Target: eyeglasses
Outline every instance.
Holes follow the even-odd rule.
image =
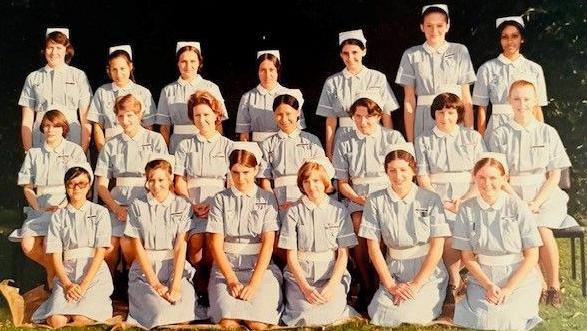
[[[74,183],[75,182],[70,182],[66,184],[67,189],[75,189],[73,188],[83,189],[89,186],[89,182],[85,181],[84,182],[80,182]]]

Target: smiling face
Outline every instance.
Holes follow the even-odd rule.
[[[278,70],[275,65],[271,60],[267,59],[262,61],[258,69],[258,75],[260,83],[265,89],[271,89],[276,86],[278,78]]]
[[[458,120],[458,113],[457,109],[453,108],[443,108],[443,109],[435,111],[435,123],[438,128],[443,132],[448,133],[452,132],[457,126]]]
[[[217,114],[213,111],[211,107],[204,103],[196,105],[193,109],[193,120],[195,125],[198,129],[203,135],[216,131],[216,123],[218,119]]]
[[[502,185],[506,182],[506,178],[504,173],[494,165],[488,163],[475,172],[474,180],[479,192],[482,199],[489,203],[493,203],[497,197],[498,193],[501,191]]]
[[[49,67],[54,68],[58,67],[65,63],[66,49],[64,45],[57,43],[51,40],[48,40],[44,52],[45,58]]]
[[[138,130],[140,126],[142,116],[140,112],[135,109],[124,104],[117,112],[116,116],[118,124],[122,127],[124,133],[131,137],[134,137]]]
[[[278,106],[274,112],[274,119],[279,128],[284,132],[288,134],[292,133],[296,129],[298,125],[299,111],[287,104],[283,103]]]
[[[171,176],[165,169],[161,168],[157,168],[149,171],[147,178],[146,186],[149,192],[160,202],[164,200],[168,195],[172,184],[172,180]]]
[[[198,70],[200,65],[200,61],[198,56],[195,51],[187,50],[180,54],[177,65],[182,79],[189,81],[196,77],[198,73]]]
[[[308,197],[312,201],[320,200],[325,195],[326,187],[324,183],[324,175],[317,170],[313,170],[308,173],[306,178],[302,181],[303,191]]]
[[[378,126],[381,116],[377,114],[369,114],[368,108],[364,106],[357,106],[352,117],[355,124],[357,128],[362,134],[366,135],[370,135],[374,133]]]
[[[248,192],[252,189],[255,184],[255,178],[258,171],[258,167],[249,167],[240,163],[236,163],[230,168],[230,172],[233,183],[236,188],[237,189],[242,192]]]
[[[366,49],[362,49],[358,46],[353,44],[345,44],[342,48],[341,53],[340,51],[340,56],[344,63],[348,71],[352,72],[356,72],[362,68],[362,59],[366,54]]]
[[[119,56],[114,58],[109,61],[108,69],[108,73],[113,82],[119,87],[123,87],[127,86],[130,81],[130,75],[133,67],[132,63],[127,62],[126,58]]]
[[[518,28],[512,25],[507,25],[502,29],[500,36],[500,44],[504,55],[509,58],[515,57],[516,55],[520,53],[520,49],[523,42],[523,38],[521,33]]]
[[[446,20],[446,16],[440,13],[434,12],[425,16],[423,22],[420,26],[421,31],[424,33],[427,43],[433,46],[437,46],[442,44],[445,40],[446,34],[449,30],[450,27]]]
[[[89,176],[85,173],[81,173],[81,174],[67,181],[65,185],[66,187],[66,192],[70,203],[76,203],[83,202],[87,200],[87,195],[89,191],[91,186],[90,184],[90,180]]]
[[[415,175],[414,169],[410,165],[407,160],[397,158],[390,161],[387,165],[386,173],[391,183],[393,190],[397,192],[402,190],[410,186]]]
[[[533,111],[537,104],[536,98],[536,94],[534,86],[529,83],[525,85],[515,85],[515,82],[511,89],[509,98],[509,102],[511,105],[514,112],[514,120],[519,123],[525,122],[529,117],[533,116]]]

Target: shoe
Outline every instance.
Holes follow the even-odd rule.
[[[547,303],[547,299],[548,293],[547,289],[542,289],[541,294],[539,300],[539,304],[545,304]]]
[[[560,308],[562,305],[562,295],[561,291],[554,288],[549,288],[547,291],[546,304],[548,304],[556,308]]]

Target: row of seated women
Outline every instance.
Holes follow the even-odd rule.
[[[454,318],[456,325],[484,329],[531,329],[538,321],[538,299],[559,306],[558,250],[550,229],[566,226],[575,221],[566,215],[567,195],[557,187],[560,170],[571,165],[556,130],[533,117],[538,95],[532,82],[520,80],[508,89],[514,118],[486,136],[487,148],[479,133],[459,125],[465,112],[463,102],[453,93],[442,93],[434,98],[429,112],[435,126],[416,138],[414,147],[406,146],[401,133],[380,126],[383,102],[376,93],[360,93],[349,109],[355,127],[337,140],[331,166],[317,137],[299,129],[300,103],[294,95],[277,95],[272,106],[278,132],[257,144],[232,142],[217,131],[224,110],[219,101],[208,91],[198,91],[188,98],[187,115],[199,132],[179,142],[172,160],[148,162],[156,155],[168,153],[163,136],[140,126],[145,107],[133,93],[118,97],[113,108],[122,131],[105,142],[93,173],[90,168],[85,183],[72,184],[74,177],[65,176],[66,186],[55,172],[66,170],[71,162],[86,160],[81,147],[64,139],[69,127],[64,115],[57,110],[46,112],[39,126],[45,143],[28,151],[18,177],[32,210],[16,237],[22,240],[23,252],[46,268],[53,296],[35,315],[36,322],[46,320],[55,327],[74,319],[103,320],[110,308],[105,304],[104,315],[96,316],[85,310],[66,311],[61,306],[78,307],[84,299],[104,303],[111,291],[100,290],[100,300],[87,291],[98,273],[111,277],[101,262],[102,257],[113,271],[121,251],[131,267],[129,275],[130,320],[148,328],[206,317],[187,292],[193,271],[184,258],[195,264],[203,246],[208,246],[213,264],[208,286],[210,305],[207,317],[227,328],[243,321],[251,328],[263,328],[281,321],[288,325],[327,324],[355,313],[345,304],[351,276],[346,272],[347,247],[360,271],[359,283],[373,324],[391,326],[404,322],[426,324],[437,317],[446,298],[454,300],[454,290],[463,286],[459,273],[463,264],[472,276],[466,299],[458,303]],[[285,295],[280,291],[281,273],[271,262],[272,251],[279,255],[280,248],[286,250]],[[98,193],[107,210],[84,200],[94,174],[98,185]],[[90,236],[76,224],[97,228],[97,219],[105,218],[107,233]],[[335,178],[343,203],[327,196],[331,178]],[[91,267],[63,267],[65,261],[83,259]],[[183,315],[178,301],[188,301],[190,316]],[[545,273],[545,286],[535,265],[539,257]],[[88,247],[105,249],[83,249],[76,237],[85,238]],[[84,198],[72,208],[73,192]],[[96,206],[97,211],[86,217],[87,206]],[[486,149],[502,154],[483,158]],[[369,274],[369,268],[376,269],[379,281]],[[380,241],[384,242],[387,252],[382,254]],[[259,178],[261,189],[255,187],[255,178]],[[415,176],[420,187],[412,183]],[[116,180],[110,191],[110,180]]]

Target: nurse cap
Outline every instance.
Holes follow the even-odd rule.
[[[171,167],[171,172],[173,176],[175,165],[175,159],[174,155],[172,155],[161,153],[152,153],[149,158],[149,162],[157,160],[161,160],[165,161],[169,163]]]
[[[335,174],[335,170],[331,162],[327,157],[323,156],[322,157],[318,157],[310,158],[304,160],[304,163],[315,163],[320,165],[325,169],[327,176],[331,179],[333,178]]]
[[[67,163],[67,171],[68,171],[73,168],[78,167],[79,167],[87,171],[90,177],[90,184],[92,184],[94,179],[94,175],[91,166],[88,162],[82,161],[73,161]]]
[[[118,50],[125,51],[129,56],[132,61],[133,54],[132,56],[132,50],[130,45],[119,45],[117,46],[113,46],[109,48],[109,55]]]
[[[232,146],[231,147],[229,155],[234,151],[237,150],[244,150],[251,153],[255,156],[257,163],[257,164],[261,164],[263,161],[261,149],[259,147],[258,143],[254,142],[249,142],[239,141],[237,142],[233,142]]]
[[[381,98],[380,95],[374,92],[366,91],[360,91],[356,93],[355,94],[353,102],[353,103],[359,99],[364,98],[370,99],[370,100],[374,102],[382,109],[383,109],[383,103]]]
[[[280,56],[280,51],[278,50],[262,50],[257,52],[257,59],[264,54],[271,54],[275,56],[279,61],[281,61]]]
[[[428,8],[432,8],[434,7],[443,10],[448,16],[449,14],[449,10],[447,5],[445,4],[433,4],[431,5],[427,5],[422,7],[422,15]]]
[[[343,43],[345,40],[354,39],[358,40],[362,42],[365,47],[366,45],[366,37],[365,39],[362,29],[357,29],[359,30],[354,30],[342,32],[339,33],[339,45]]]
[[[525,27],[525,25],[522,17],[520,16],[510,16],[506,17],[503,17],[496,19],[496,28],[500,28],[499,27],[502,23],[510,21],[518,23],[523,27]]]
[[[48,36],[50,33],[55,32],[59,32],[63,33],[69,40],[69,29],[67,28],[47,28],[46,31],[46,35],[44,36]]]
[[[415,158],[415,151],[413,143],[405,142],[404,143],[400,143],[389,145],[386,148],[386,155],[394,151],[402,150],[410,154]]]
[[[201,47],[199,42],[193,41],[178,41],[176,45],[176,53],[182,48],[187,46],[191,46],[195,48],[201,53]]]
[[[479,162],[480,160],[488,158],[493,159],[501,163],[507,174],[509,171],[508,164],[507,162],[506,155],[502,153],[490,152],[484,152],[479,155],[479,156],[476,162]]]

